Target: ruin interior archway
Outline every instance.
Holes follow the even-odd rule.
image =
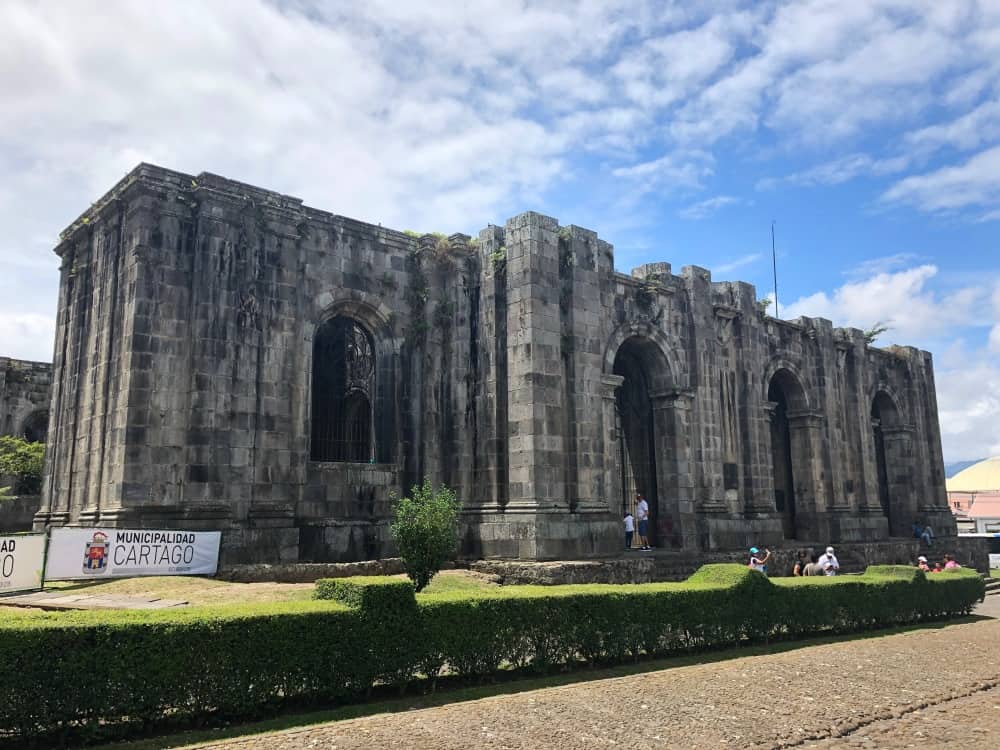
[[[890,467],[898,464],[900,447],[898,438],[901,421],[898,408],[892,398],[883,391],[879,391],[873,399],[871,410],[872,429],[875,452],[879,504],[888,522],[890,536],[905,536],[900,505],[902,500],[899,490],[890,479]],[[892,437],[888,437],[892,433],[896,434]]]
[[[800,473],[805,474],[800,457],[803,451],[800,438],[792,428],[792,415],[806,407],[804,392],[797,378],[788,369],[779,369],[772,377],[768,386],[767,398],[772,406],[770,430],[775,509],[782,521],[784,536],[789,539],[797,538],[796,516],[799,511],[796,494],[796,482],[806,478],[796,476]]]
[[[371,335],[356,321],[344,315],[327,320],[317,329],[314,339],[312,379],[312,411],[310,457],[314,461],[349,462],[374,462],[374,416],[372,405],[375,388],[376,365],[374,344]]]
[[[49,418],[48,410],[38,410],[31,413],[24,421],[19,431],[20,436],[24,438],[27,442],[46,442]]]
[[[622,376],[623,380],[616,393],[617,430],[621,496],[621,511],[636,513],[637,493],[645,496],[650,508],[649,540],[651,544],[663,543],[677,534],[677,519],[665,504],[668,488],[664,486],[665,463],[671,459],[667,452],[670,431],[665,412],[658,403],[670,381],[669,367],[663,353],[653,341],[641,336],[634,336],[625,340],[617,350],[612,369],[614,374]]]

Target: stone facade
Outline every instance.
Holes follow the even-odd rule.
[[[749,283],[715,282],[703,268],[648,264],[627,275],[614,271],[612,247],[591,231],[531,212],[469,236],[412,235],[310,209],[299,200],[209,174],[192,176],[141,164],[65,232],[56,251],[62,259],[52,416],[43,503],[35,523],[222,528],[226,563],[345,562],[389,556],[390,495],[426,476],[455,488],[463,503],[463,553],[471,558],[576,559],[620,554],[623,511],[640,491],[651,501],[655,545],[694,553],[795,540],[865,542],[906,534],[917,516],[945,535],[955,531],[946,500],[931,355],[912,348],[874,349],[859,330],[835,328],[825,319],[776,320],[764,314]]]
[[[52,364],[0,357],[0,435],[12,435],[30,440],[45,442],[48,428],[50,399],[52,383]]]

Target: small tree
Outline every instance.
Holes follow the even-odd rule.
[[[425,588],[444,563],[455,556],[458,545],[458,520],[459,504],[453,491],[443,485],[435,492],[428,477],[422,484],[411,488],[411,497],[403,497],[396,500],[395,509],[395,518],[391,525],[392,534],[398,546],[405,570],[418,592]]]
[[[13,492],[21,494],[32,495],[40,493],[42,477],[44,452],[45,447],[43,443],[29,443],[23,439],[11,436],[2,436],[0,440],[0,477],[12,477],[14,481]]]
[[[865,330],[863,334],[867,345],[871,345],[878,339],[880,335],[892,329],[881,321],[877,321],[871,328]]]

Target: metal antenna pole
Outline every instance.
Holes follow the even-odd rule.
[[[775,240],[775,221],[772,220],[771,230],[772,242],[772,264],[773,268],[774,290],[775,316],[776,318],[780,317],[778,303],[778,293],[777,278],[776,263]]]

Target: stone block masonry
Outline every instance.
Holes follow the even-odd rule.
[[[622,515],[640,492],[649,500],[654,545],[693,554],[783,542],[876,541],[904,533],[918,516],[944,535],[955,532],[946,499],[930,354],[910,348],[874,350],[859,330],[835,328],[825,319],[778,320],[765,315],[750,284],[713,281],[707,270],[689,266],[676,276],[668,263],[647,264],[627,276],[614,270],[613,247],[591,231],[530,212],[483,230],[475,240],[462,234],[415,236],[312,209],[296,199],[210,174],[188,175],[142,163],[66,230],[56,251],[62,260],[50,438],[43,497],[35,526],[70,524],[222,529],[225,564],[357,561],[391,556],[391,497],[426,476],[455,488],[463,503],[463,555],[541,560],[609,557],[622,553]]]
[[[0,435],[10,435],[26,439],[33,442],[46,440],[49,417],[49,405],[52,383],[52,364],[0,357]]]

